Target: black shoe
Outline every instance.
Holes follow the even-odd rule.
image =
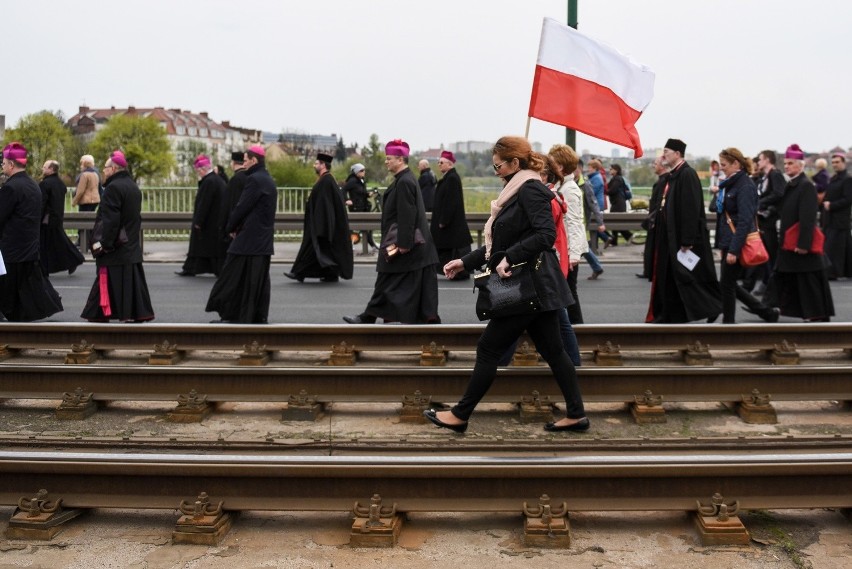
[[[339,277],[335,276],[328,276],[324,277],[321,277],[320,280],[321,282],[332,283],[339,282]]]
[[[648,275],[638,273],[634,275],[638,278],[644,279],[648,279]]]
[[[709,317],[706,319],[706,323],[711,324],[715,322],[718,318],[719,315],[717,313],[716,315]]]
[[[423,411],[423,416],[435,425],[442,428],[446,428],[457,433],[465,433],[468,427],[468,422],[460,424],[449,424],[444,422],[437,418],[435,409],[431,409]]]
[[[780,315],[780,309],[776,307],[770,307],[765,312],[760,315],[766,322],[773,323],[778,322]]]
[[[350,324],[374,324],[376,320],[375,317],[371,317],[363,315],[356,315],[354,316],[343,316],[344,321]]]
[[[599,276],[605,271],[602,270],[598,271],[594,271],[593,274],[588,277],[587,276],[587,280],[596,280],[600,277]]]
[[[550,422],[544,425],[544,430],[550,432],[572,431],[579,432],[589,431],[590,425],[588,418],[583,418],[577,422],[568,425],[560,426],[556,426],[554,422]]]
[[[186,277],[193,277],[196,275],[195,274],[182,270],[180,271],[175,271],[174,275],[175,274],[179,276]]]
[[[215,324],[219,323],[223,324],[230,323],[230,321],[223,319],[217,319],[209,321],[211,324]]]
[[[290,279],[296,280],[300,283],[304,281],[304,277],[298,276],[291,272],[286,272],[285,271],[284,276]]]

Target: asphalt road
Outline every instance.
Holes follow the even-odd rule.
[[[371,296],[376,273],[372,264],[356,264],[354,279],[337,283],[322,283],[316,280],[299,283],[282,276],[291,264],[274,263],[271,270],[272,296],[269,318],[270,323],[301,323],[342,324],[342,316],[360,313]],[[585,278],[592,273],[587,265],[580,265],[579,294],[586,324],[644,323],[651,283],[633,276],[641,269],[637,263],[605,263],[605,272],[598,280],[590,281]],[[214,280],[213,276],[179,277],[173,273],[181,268],[179,263],[146,262],[144,266],[158,323],[205,323],[218,318],[217,314],[203,311]],[[94,263],[86,262],[74,275],[60,274],[51,276],[51,281],[62,296],[65,310],[51,317],[49,321],[77,322],[94,281]],[[444,323],[459,324],[478,322],[474,313],[475,298],[471,281],[453,282],[439,277],[439,312]],[[831,283],[836,313],[835,322],[852,322],[852,280],[842,280]],[[760,322],[759,318],[738,309],[738,323]],[[799,322],[799,320],[781,317],[781,322]]]

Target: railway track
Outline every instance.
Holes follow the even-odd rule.
[[[465,325],[259,325],[159,324],[75,324],[46,322],[33,324],[0,323],[0,348],[5,348],[6,357],[14,356],[17,351],[31,349],[69,350],[83,342],[95,351],[153,349],[155,345],[167,344],[178,352],[197,350],[242,350],[254,344],[267,353],[306,350],[328,350],[343,343],[356,351],[377,351],[420,350],[433,343],[442,351],[473,351],[484,326],[480,324]],[[745,324],[733,326],[707,325],[657,325],[635,324],[603,325],[578,325],[574,327],[582,351],[596,351],[608,345],[613,350],[639,352],[685,350],[691,345],[700,344],[712,351],[728,351],[773,350],[784,343],[799,350],[820,349],[852,350],[852,323],[814,323],[809,324]]]
[[[568,533],[568,511],[602,511],[675,510],[692,512],[703,539],[714,544],[749,535],[735,514],[752,509],[852,508],[852,450],[847,441],[843,448],[823,449],[795,448],[760,450],[743,445],[738,450],[650,451],[645,453],[565,449],[516,454],[510,457],[419,451],[416,456],[349,455],[317,456],[222,451],[162,452],[0,450],[0,505],[19,506],[8,527],[14,532],[53,532],[82,510],[93,508],[180,509],[183,515],[175,531],[216,542],[231,524],[226,513],[248,510],[321,511],[354,511],[353,536],[394,543],[405,512],[515,512],[525,514],[527,538],[549,540]],[[47,529],[26,517],[66,516]]]

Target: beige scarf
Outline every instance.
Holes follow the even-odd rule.
[[[540,180],[540,176],[537,172],[530,170],[519,170],[509,181],[501,191],[497,199],[491,202],[490,211],[490,216],[486,223],[484,228],[486,249],[486,260],[490,259],[492,244],[492,226],[495,219],[505,205],[519,190],[524,183],[530,180]]]

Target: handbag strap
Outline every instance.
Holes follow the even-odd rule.
[[[736,233],[736,229],[728,212],[726,210],[725,214],[727,221],[727,223],[734,234]],[[759,231],[758,220],[756,214],[755,217],[755,224],[754,226],[756,231]]]

